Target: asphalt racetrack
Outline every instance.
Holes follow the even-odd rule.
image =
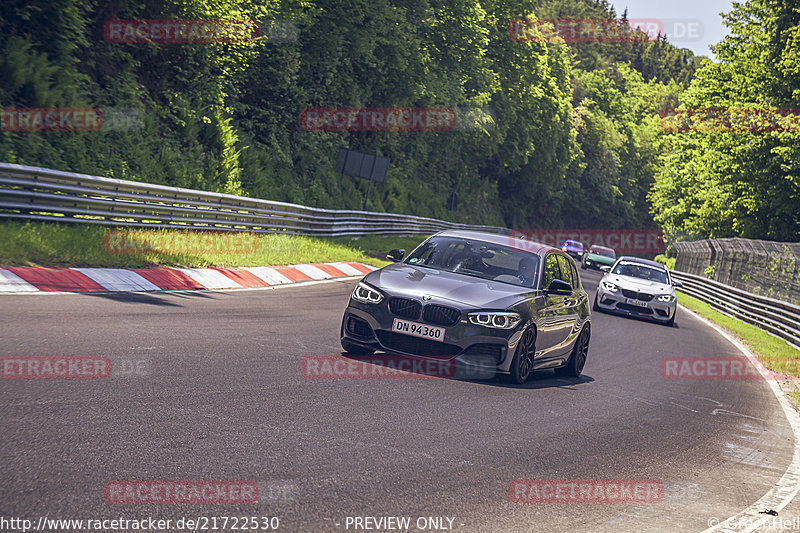
[[[263,516],[280,518],[279,531],[391,531],[389,522],[364,521],[364,517],[410,517],[410,531],[448,530],[463,532],[543,531],[702,531],[713,517],[723,520],[759,499],[780,478],[790,463],[794,444],[792,431],[777,400],[763,380],[665,380],[659,365],[666,356],[739,356],[737,349],[704,324],[679,310],[676,328],[593,312],[593,333],[584,374],[578,379],[555,378],[552,371],[539,372],[524,386],[444,378],[310,379],[300,371],[304,356],[338,356],[340,318],[356,279],[262,290],[181,293],[0,295],[0,353],[4,356],[107,356],[116,370],[106,379],[0,379],[0,479],[1,517],[79,519]],[[260,487],[258,502],[222,505],[109,503],[103,488],[119,480],[252,480]],[[651,480],[663,490],[657,501],[612,503],[577,501],[523,503],[513,502],[508,488],[516,480],[587,480],[600,484],[621,480]],[[600,273],[581,271],[584,285],[592,298]]]

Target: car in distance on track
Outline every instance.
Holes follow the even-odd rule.
[[[570,256],[574,258],[576,262],[580,261],[582,256],[584,255],[584,248],[583,244],[579,241],[571,240],[566,240],[562,245],[561,249]]]
[[[592,245],[584,255],[581,262],[581,268],[584,269],[588,268],[599,269],[603,266],[612,266],[616,259],[615,251],[611,248],[596,245]]]
[[[446,231],[431,236],[404,258],[404,250],[394,250],[386,257],[397,262],[366,275],[353,290],[341,324],[341,344],[345,351],[355,355],[369,355],[379,350],[424,358],[446,358],[462,368],[491,370],[490,374],[518,384],[524,382],[533,370],[552,368],[560,375],[579,376],[586,361],[591,331],[589,298],[582,286],[574,261],[558,249],[505,235],[463,231]]]
[[[681,286],[680,282],[672,279],[667,268],[656,262],[633,257],[623,256],[618,259],[612,267],[602,267],[606,272],[598,286],[593,305],[593,310],[617,313],[651,319],[669,326],[674,325],[677,304],[675,288]]]

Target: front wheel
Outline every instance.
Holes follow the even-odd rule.
[[[593,311],[601,311],[600,307],[598,305],[597,295],[596,293],[592,307]]]
[[[678,309],[676,309],[672,316],[665,324],[668,327],[673,327],[675,323],[675,317],[677,310]]]
[[[516,384],[523,384],[529,377],[533,367],[533,361],[535,353],[536,332],[532,325],[525,332],[520,340],[510,367],[510,375],[504,377],[506,381]]]
[[[590,335],[589,326],[585,326],[580,333],[570,356],[565,366],[556,369],[555,373],[560,376],[577,377],[581,374],[585,364],[588,353],[588,347]]]
[[[349,353],[355,355],[363,356],[372,355],[376,350],[369,348],[356,344],[342,338],[341,343],[344,350]]]

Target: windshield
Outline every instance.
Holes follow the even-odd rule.
[[[509,247],[476,240],[470,240],[454,237],[433,237],[416,249],[404,262],[410,264],[492,280],[533,288],[538,277],[539,257],[533,254],[517,251]]]
[[[589,253],[600,255],[611,258],[615,258],[615,254],[614,250],[608,248],[602,247],[596,247],[594,246],[590,248]]]
[[[564,246],[579,248],[583,247],[582,243],[576,241],[569,240],[565,241]]]
[[[655,267],[636,262],[628,261],[619,261],[612,272],[619,275],[634,277],[665,284],[669,284],[667,273],[665,270]]]

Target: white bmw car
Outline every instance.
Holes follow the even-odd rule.
[[[682,286],[680,282],[672,279],[668,270],[663,264],[634,257],[622,256],[610,267],[603,267],[606,273],[601,280],[594,301],[593,310],[611,312],[651,319],[669,326],[674,325],[677,302],[675,294],[675,287]]]

